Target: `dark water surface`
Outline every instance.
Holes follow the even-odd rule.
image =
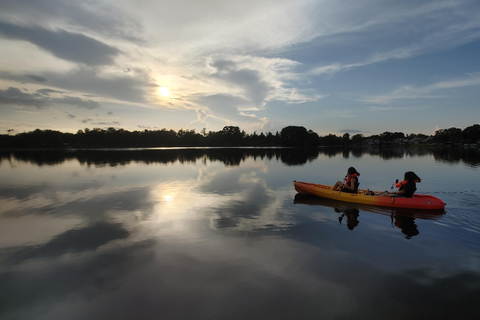
[[[480,152],[476,149],[384,149],[354,150],[232,149],[108,150],[0,153],[0,319],[478,319],[480,312]],[[421,177],[417,192],[437,196],[447,203],[445,212],[398,211],[370,206],[359,206],[297,195],[293,187],[294,180],[331,184],[343,178],[349,165],[360,171],[361,188],[389,191],[396,178],[402,180],[404,171],[413,170]]]

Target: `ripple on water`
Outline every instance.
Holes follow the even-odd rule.
[[[450,231],[448,233],[452,240],[459,241],[471,248],[480,249],[480,243],[479,239],[480,231],[480,199],[477,194],[471,191],[463,191],[459,192],[446,192],[439,196],[447,203],[446,210],[446,214],[439,220],[434,222],[436,224],[445,227]]]

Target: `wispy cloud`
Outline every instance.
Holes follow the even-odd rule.
[[[437,82],[423,87],[405,86],[397,89],[387,94],[372,96],[362,100],[362,101],[376,104],[388,104],[397,100],[414,99],[434,99],[441,98],[443,94],[442,91],[446,89],[451,89],[474,86],[480,86],[480,72],[470,74],[463,78]]]
[[[358,20],[354,18],[346,23],[347,27],[340,28],[335,37],[335,46],[348,46],[347,42],[356,41],[370,41],[372,50],[362,50],[357,55],[366,57],[356,62],[348,62],[336,61],[311,68],[310,74],[318,76],[333,74],[340,72],[345,72],[357,68],[396,59],[407,59],[421,55],[457,47],[470,42],[480,39],[480,10],[472,10],[470,1],[431,1],[418,6],[407,2],[388,3],[392,9],[373,15],[368,19]],[[366,35],[373,31],[377,36],[371,39]],[[331,41],[326,37],[326,45],[331,45]]]

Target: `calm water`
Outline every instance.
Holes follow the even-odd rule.
[[[4,153],[0,155],[0,319],[477,319],[480,311],[480,150],[326,150],[190,149],[186,150],[136,150]],[[417,192],[435,195],[447,203],[445,212],[396,211],[298,196],[293,187],[294,180],[332,184],[344,176],[349,165],[360,171],[360,188],[389,191],[395,179],[402,179],[405,171],[414,170],[422,179]]]

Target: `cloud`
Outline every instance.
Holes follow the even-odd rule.
[[[231,84],[237,89],[243,90],[242,94],[246,99],[250,100],[255,107],[261,107],[269,94],[274,88],[273,86],[263,79],[259,71],[243,67],[232,60],[219,59],[212,62],[210,66],[217,70],[210,76]]]
[[[324,55],[329,51],[329,46],[335,48],[335,54],[330,58],[331,62],[325,62],[312,68],[310,74],[317,76],[330,75],[354,69],[395,59],[406,59],[430,53],[457,47],[480,39],[480,21],[478,11],[472,8],[470,1],[434,1],[426,2],[420,5],[416,2],[388,2],[385,6],[364,7],[360,2],[349,6],[350,10],[343,10],[338,8],[338,18],[328,22],[330,32],[323,34],[312,42],[321,48]],[[347,50],[341,51],[337,49],[356,46],[355,51]]]
[[[474,86],[480,86],[480,72],[470,74],[463,78],[449,80],[447,81],[442,81],[421,87],[408,86],[404,86],[396,89],[390,93],[382,95],[371,96],[361,101],[378,104],[388,104],[397,100],[414,99],[437,99],[442,97],[441,93],[440,95],[434,93],[439,91],[441,92],[446,89],[451,89]]]
[[[23,92],[17,88],[10,87],[6,90],[0,90],[0,103],[7,105],[12,105],[29,107],[33,106],[40,109],[54,104],[57,105],[66,105],[89,109],[93,109],[101,107],[98,103],[92,100],[84,99],[65,95],[58,98],[51,98],[49,93],[61,93],[60,91],[48,89],[41,89],[32,94]]]
[[[46,73],[45,76],[49,78],[49,85],[59,88],[70,91],[86,93],[100,97],[104,100],[111,99],[128,102],[147,103],[147,93],[149,89],[153,92],[154,85],[149,75],[142,70],[138,70],[134,73],[126,75],[122,72],[115,73],[96,69],[84,68],[78,68],[66,73]]]
[[[202,111],[197,111],[197,116],[201,119],[205,120],[208,116],[223,119],[227,119],[234,120],[242,122],[248,120],[252,120],[240,115],[239,109],[243,107],[248,105],[248,101],[244,99],[230,95],[224,94],[215,95],[200,97],[195,102],[201,105],[208,107],[200,110]]]
[[[46,89],[42,89],[36,90],[36,92],[42,95],[48,96],[49,95],[53,93],[65,93],[62,91],[52,89],[44,88]]]
[[[42,99],[37,96],[27,93],[22,92],[17,88],[10,87],[6,90],[0,90],[0,104],[6,105],[29,106],[29,107],[33,106],[39,108],[43,108],[46,104],[46,100]]]
[[[365,132],[363,130],[353,129],[345,129],[338,131],[341,133],[358,134],[363,133]]]
[[[53,102],[57,104],[65,104],[78,107],[80,108],[93,109],[101,107],[98,103],[92,100],[87,100],[81,99],[77,97],[66,96],[60,99],[53,99]]]
[[[26,77],[31,79],[37,82],[45,82],[48,80],[45,78],[40,76],[34,75],[26,75]]]
[[[210,92],[199,93],[189,98],[196,105],[197,119],[191,123],[205,123],[209,117],[225,121],[231,125],[238,125],[271,127],[271,121],[267,118],[257,116],[254,112],[265,111],[267,103],[274,100],[286,101],[288,103],[300,103],[308,101],[315,101],[324,97],[318,94],[310,94],[305,90],[295,88],[295,83],[301,76],[293,70],[299,63],[288,59],[267,58],[252,56],[239,56],[216,55],[207,57],[205,67],[198,74],[202,75],[202,81],[209,84],[209,88],[215,88]]]
[[[59,58],[69,61],[93,66],[104,65],[108,65],[113,63],[115,58],[121,51],[99,41],[79,33],[74,33],[63,30],[52,31],[39,27],[22,27],[11,24],[0,22],[0,34],[7,38],[11,39],[28,41],[49,52]]]
[[[266,58],[253,56],[223,55],[213,55],[205,58],[205,64],[202,68],[194,70],[202,82],[208,84],[205,91],[189,96],[188,100],[194,103],[190,108],[195,109],[197,114],[197,119],[191,122],[189,126],[195,123],[201,123],[208,127],[207,121],[213,119],[221,120],[229,125],[255,126],[260,127],[271,127],[271,121],[266,117],[259,117],[254,112],[264,111],[268,102],[275,100],[287,101],[287,103],[299,103],[307,101],[315,101],[324,97],[318,94],[309,96],[301,90],[291,86],[300,76],[292,70],[299,64],[288,59]]]
[[[2,0],[0,3],[0,20],[9,21],[14,21],[19,25],[32,25],[33,21],[37,26],[54,25],[79,29],[98,35],[102,34],[138,43],[142,43],[141,38],[137,35],[142,34],[140,24],[136,22],[128,15],[131,11],[124,11],[120,7],[103,0],[91,2],[83,1],[45,0],[29,1],[31,0]]]
[[[117,126],[121,124],[121,123],[117,121],[112,121],[114,122],[92,122],[93,125],[112,126]]]

